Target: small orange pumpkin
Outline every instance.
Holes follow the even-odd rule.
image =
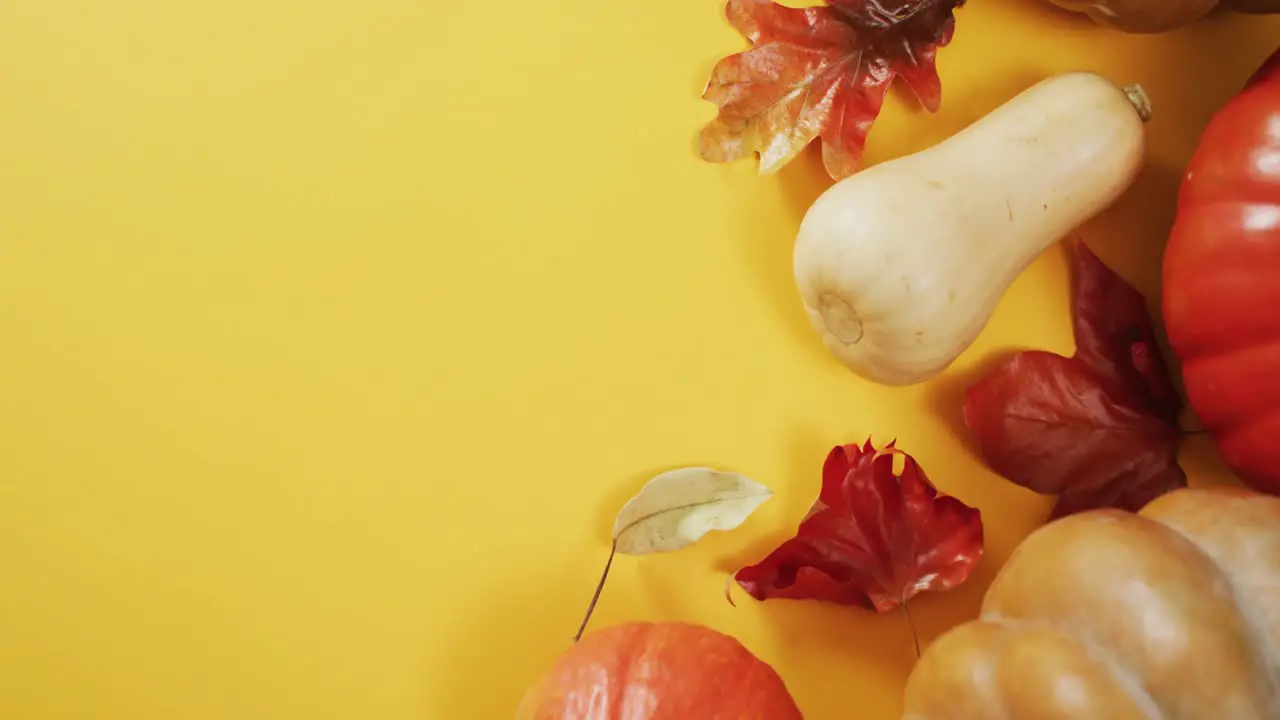
[[[673,622],[634,622],[608,627],[586,635],[561,655],[546,675],[530,688],[517,712],[517,720],[801,720],[802,715],[778,674],[733,637],[698,624]]]

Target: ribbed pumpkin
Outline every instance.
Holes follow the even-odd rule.
[[[1280,315],[1276,310],[1280,295],[1280,132],[1280,54],[1278,49],[1255,71],[1243,89],[1217,110],[1203,131],[1184,172],[1177,199],[1177,209],[1163,258],[1161,312],[1173,355],[1179,360],[1188,403],[1199,423],[1212,438],[1227,467],[1248,486],[1280,496],[1280,416],[1275,412],[1280,399]]]
[[[779,675],[735,638],[699,624],[672,622],[633,622],[608,627],[586,635],[557,658],[552,668],[526,694],[516,713],[517,720],[801,720],[802,715]]]
[[[1042,526],[1019,545],[988,589],[979,618],[944,633],[926,650],[907,682],[904,720],[1153,720],[1275,720],[1280,717],[1280,500],[1239,487],[1182,489],[1155,499],[1137,514],[1102,509],[1070,516]]]

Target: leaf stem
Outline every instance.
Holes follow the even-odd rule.
[[[921,649],[919,637],[914,621],[909,609],[907,601],[905,599],[900,603],[906,617],[912,636],[915,652],[918,660],[921,655]]]
[[[593,612],[596,606],[607,578],[612,562],[616,553],[617,541],[615,537],[612,544],[608,559],[581,624],[574,638],[574,642],[579,641],[584,633]]]

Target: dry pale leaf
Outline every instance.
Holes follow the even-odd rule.
[[[771,497],[771,491],[761,484],[740,474],[699,467],[692,467],[665,472],[653,478],[622,508],[615,522],[613,535],[616,553],[637,555],[678,550],[696,542],[711,530],[727,531],[736,528],[758,507]]]
[[[727,531],[738,527],[749,515],[773,494],[768,488],[754,480],[739,474],[702,467],[687,467],[662,473],[648,481],[635,496],[624,505],[615,521],[610,555],[575,640],[581,638],[600,595],[616,553],[639,555],[679,550],[696,542],[712,530]]]

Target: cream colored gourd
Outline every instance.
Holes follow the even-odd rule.
[[[1020,544],[989,587],[978,619],[956,627],[935,639],[914,668],[906,687],[903,720],[1274,720],[1280,717],[1280,500],[1239,487],[1176,490],[1151,502],[1138,514],[1103,509],[1070,516],[1041,527]]]
[[[1144,160],[1146,104],[1140,88],[1124,90],[1094,73],[1068,73],[1049,78],[1029,88],[961,132],[926,150],[872,166],[836,183],[813,203],[801,224],[794,250],[794,275],[803,304],[827,347],[848,367],[866,379],[891,386],[923,382],[948,367],[978,336],[1012,281],[1042,252],[1114,202],[1133,182]]]

